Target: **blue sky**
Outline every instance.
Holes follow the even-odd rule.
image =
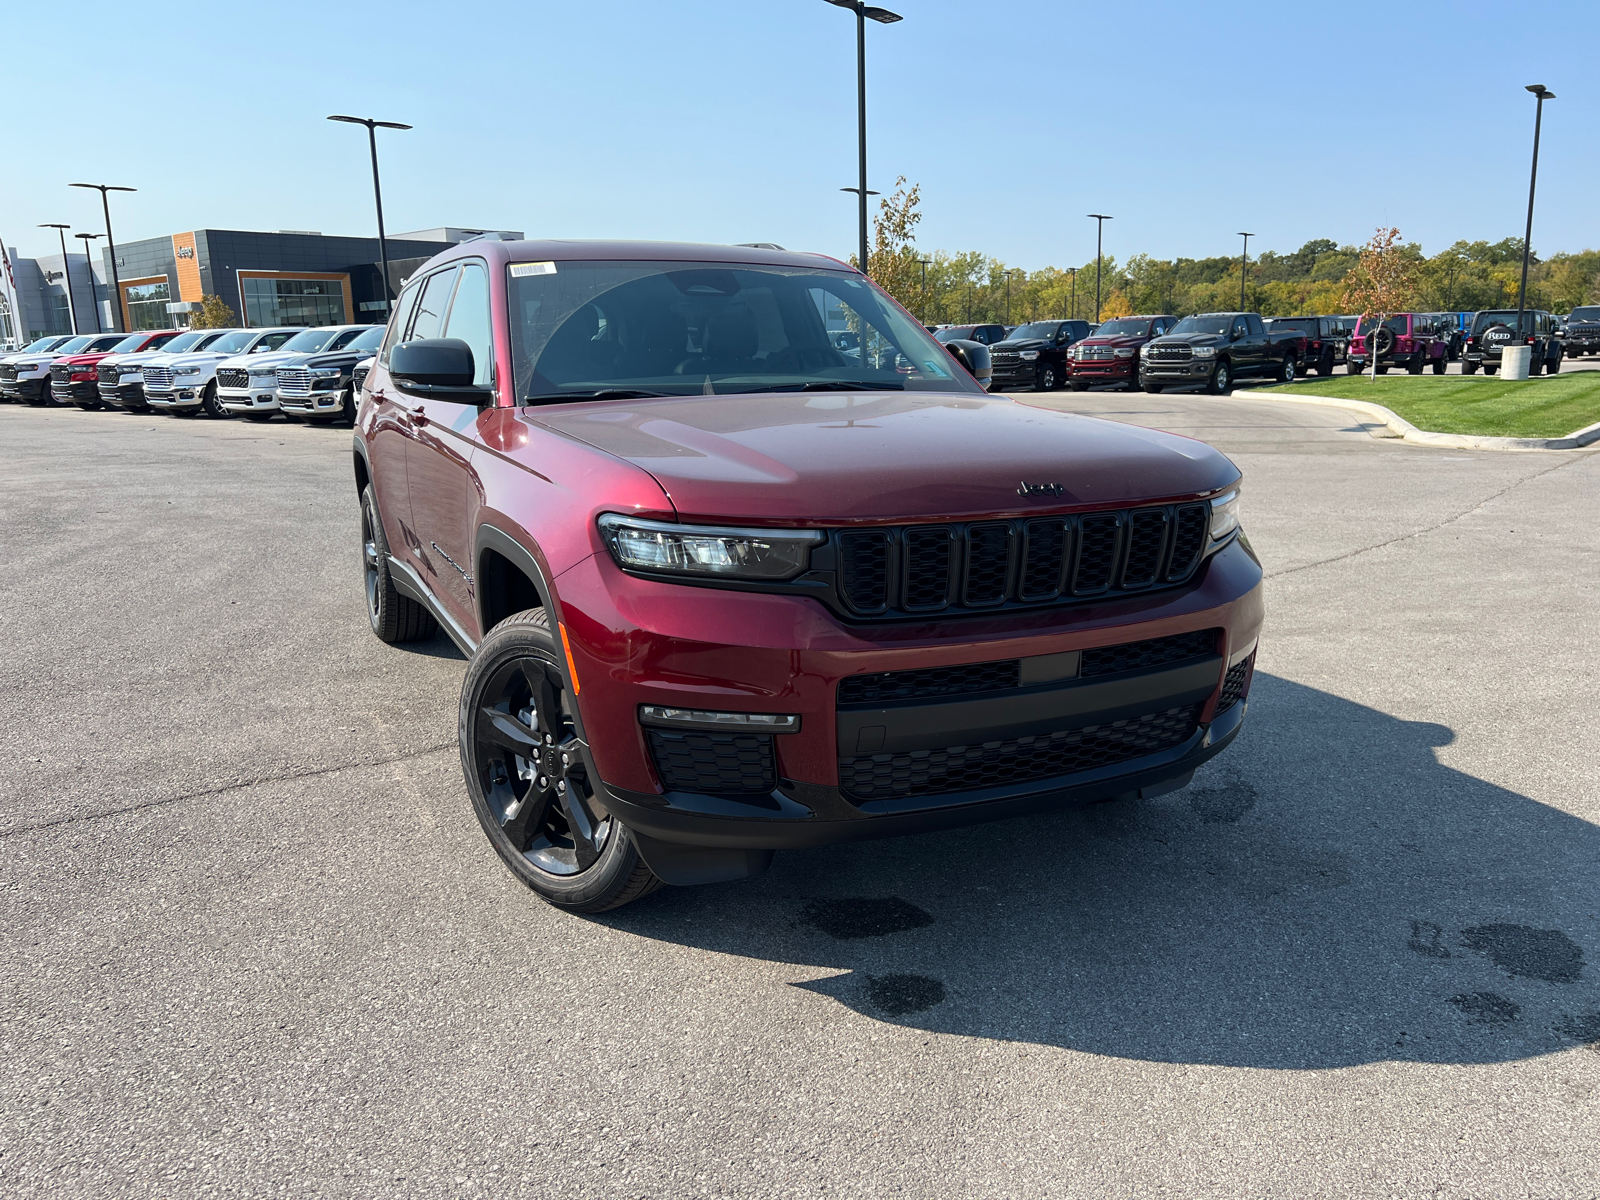
[[[338,111],[411,122],[415,131],[382,135],[386,215],[391,232],[447,224],[523,229],[536,236],[774,242],[844,256],[854,247],[855,142],[854,18],[820,0],[545,0],[242,5],[199,1],[165,18],[147,4],[12,5],[5,20],[5,151],[0,169],[0,235],[27,253],[49,253],[44,220],[99,230],[98,196],[65,187],[80,178],[139,187],[114,202],[119,240],[205,227],[371,233],[374,223],[364,132],[322,119]],[[889,0],[905,21],[868,27],[871,186],[887,191],[899,173],[923,185],[922,249],[982,250],[1026,269],[1083,262],[1094,254],[1092,211],[1107,212],[1107,253],[1199,256],[1236,253],[1239,229],[1257,233],[1251,249],[1291,250],[1314,236],[1355,243],[1389,222],[1431,253],[1457,240],[1521,235],[1534,104],[1521,85],[1542,81],[1560,95],[1547,106],[1534,245],[1541,252],[1596,246],[1597,185],[1600,115],[1592,6],[1479,4],[1047,3],[1034,0]]]

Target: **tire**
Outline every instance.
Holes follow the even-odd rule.
[[[551,905],[573,912],[594,913],[619,907],[656,891],[663,883],[642,860],[628,828],[595,804],[591,770],[576,734],[561,650],[544,609],[530,609],[506,619],[488,633],[469,662],[461,693],[458,734],[464,776],[474,811],[490,843],[514,875]]]
[[[1071,389],[1076,392],[1085,392],[1089,390],[1091,383],[1087,380],[1081,380],[1074,378],[1069,379]]]
[[[1209,394],[1217,395],[1229,392],[1231,384],[1231,370],[1227,361],[1223,360],[1218,362],[1207,381],[1206,390]]]
[[[1058,378],[1055,366],[1047,363],[1041,365],[1037,368],[1033,390],[1043,392],[1054,391],[1058,385]]]
[[[1462,368],[1463,375],[1472,375],[1478,373],[1479,365],[1463,359]]]
[[[1334,354],[1331,348],[1323,352],[1316,369],[1319,377],[1327,377],[1332,375],[1334,368]]]
[[[1485,363],[1482,367],[1483,372],[1487,375],[1494,376],[1497,372],[1498,366]]]
[[[1163,384],[1146,382],[1144,385],[1144,390],[1147,394],[1156,395],[1162,394],[1163,390]]]
[[[1293,383],[1297,376],[1297,362],[1294,355],[1286,355],[1273,377],[1280,383]]]
[[[1131,392],[1143,392],[1146,386],[1141,373],[1136,366],[1128,381],[1128,390]]]
[[[1434,359],[1432,363],[1433,374],[1442,375],[1447,372],[1448,363],[1445,357],[1441,356]]]
[[[341,394],[341,401],[340,418],[344,424],[351,428],[355,427],[357,416],[357,401],[353,387],[347,386]]]
[[[1384,375],[1388,373],[1390,368],[1389,365],[1379,364],[1376,369],[1378,375]]]
[[[214,419],[222,419],[231,418],[232,414],[222,404],[217,392],[217,386],[214,380],[206,385],[200,407],[210,417]]]
[[[1545,363],[1545,375],[1551,375],[1558,373],[1561,367],[1561,359],[1558,355],[1558,357],[1547,359]]]
[[[433,637],[437,631],[437,621],[423,605],[396,590],[389,573],[387,544],[371,485],[363,490],[361,500],[363,565],[365,590],[369,620],[373,632],[380,640],[390,644],[422,640]]]
[[[1407,373],[1413,375],[1419,375],[1423,374],[1425,363],[1422,355],[1419,353],[1412,356],[1406,366]]]
[[[269,422],[274,415],[272,412],[249,412],[244,415],[250,420],[259,423]]]

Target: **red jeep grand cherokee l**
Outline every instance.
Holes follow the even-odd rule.
[[[1232,740],[1241,726],[1262,612],[1260,566],[1238,526],[1239,470],[1196,440],[987,396],[913,318],[855,270],[822,256],[755,248],[636,243],[472,241],[436,256],[405,286],[363,392],[354,447],[370,625],[385,642],[430,637],[437,621],[470,658],[460,702],[459,744],[470,800],[495,849],[524,882],[557,906],[587,912],[617,906],[660,886],[736,879],[762,870],[774,850],[942,828],[1071,803],[1171,791]],[[863,335],[850,351],[836,348],[840,330]]]

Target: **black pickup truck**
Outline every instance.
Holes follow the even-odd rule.
[[[1002,340],[991,345],[993,377],[991,391],[1002,391],[1007,387],[1024,386],[1040,391],[1055,390],[1068,375],[1067,349],[1089,335],[1089,323],[1081,320],[1051,320],[1026,324],[1015,329]]]
[[[1269,376],[1285,383],[1297,378],[1305,358],[1307,339],[1300,330],[1268,330],[1258,313],[1205,313],[1183,318],[1163,337],[1152,340],[1143,349],[1142,375],[1147,393],[1158,393],[1168,386],[1202,383],[1211,394],[1226,393],[1236,378]]]
[[[1303,334],[1307,342],[1303,360],[1307,369],[1314,369],[1321,376],[1331,375],[1335,366],[1347,362],[1349,334],[1343,319],[1337,316],[1269,317],[1264,321],[1269,331],[1297,331]]]

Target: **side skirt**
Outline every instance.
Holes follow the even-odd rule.
[[[423,605],[436,619],[455,645],[470,659],[476,649],[476,644],[462,627],[451,617],[415,571],[407,564],[398,560],[392,553],[386,556],[391,578],[397,590]]]

